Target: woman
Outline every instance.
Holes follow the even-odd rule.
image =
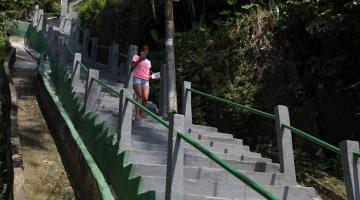
[[[150,73],[151,64],[150,60],[146,59],[146,57],[149,52],[149,48],[147,45],[142,45],[140,56],[138,55],[133,56],[132,61],[131,68],[131,72],[133,72],[133,87],[135,91],[137,99],[138,102],[145,106],[146,106],[149,94],[149,79],[151,78]],[[136,114],[135,119],[138,121],[142,120],[141,119],[141,111],[137,106],[136,109]]]

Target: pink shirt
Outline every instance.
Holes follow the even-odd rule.
[[[149,80],[150,73],[151,63],[148,59],[144,59],[146,60],[141,61],[136,67],[133,72],[133,75],[138,78],[145,80]],[[132,61],[136,62],[140,60],[140,56],[136,55],[135,54],[132,60]]]

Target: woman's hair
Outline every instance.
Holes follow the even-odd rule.
[[[149,50],[149,46],[147,44],[143,44],[142,46],[141,44],[141,50],[145,49]]]

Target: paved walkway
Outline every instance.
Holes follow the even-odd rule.
[[[16,61],[14,69],[11,73],[18,96],[18,126],[23,155],[23,161],[25,181],[25,191],[26,199],[34,200],[41,199],[75,199],[74,194],[63,166],[58,152],[37,102],[32,82],[34,75],[36,65],[36,61],[25,51],[23,39],[11,38],[11,43],[16,49]]]

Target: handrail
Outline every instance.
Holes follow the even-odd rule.
[[[97,45],[98,48],[109,49],[111,47],[107,46],[98,44]]]
[[[210,99],[224,103],[235,107],[238,108],[244,109],[248,111],[262,116],[267,118],[274,119],[275,119],[275,115],[262,111],[252,108],[246,105],[244,105],[237,103],[221,98],[208,94],[199,91],[194,89],[188,88],[185,90],[190,91],[199,95],[204,96]]]
[[[360,152],[354,152],[353,154],[355,157],[360,158]]]
[[[303,137],[325,148],[331,151],[332,151],[337,154],[340,155],[340,150],[339,148],[324,141],[303,131],[291,126],[286,124],[282,124],[282,127],[290,130],[294,133]]]
[[[65,45],[68,51],[74,56],[75,54],[72,50],[68,44],[69,43],[65,43]]]
[[[128,58],[128,55],[118,52],[117,54],[122,57],[124,58]]]
[[[93,78],[91,79],[95,81],[96,81],[96,82],[105,87],[105,89],[106,89],[112,93],[113,94],[117,96],[121,96],[121,93],[115,90],[108,85],[103,82],[103,81]]]
[[[187,91],[191,91],[192,92],[209,98],[213,100],[219,101],[233,106],[237,108],[240,108],[245,109],[251,112],[268,118],[275,119],[275,115],[268,113],[243,105],[224,99],[202,92],[195,90],[196,89],[187,88]],[[339,155],[340,155],[340,150],[339,148],[324,141],[312,135],[294,127],[286,124],[281,124],[282,127],[290,130],[294,133],[307,139],[331,151]]]
[[[84,70],[87,72],[88,72],[88,69],[81,61],[77,60],[76,62],[76,66],[77,64],[81,64],[80,65],[83,69]]]
[[[184,140],[204,154],[209,158],[218,164],[227,171],[239,179],[254,190],[267,199],[272,200],[280,200],[279,198],[275,196],[270,192],[254,181],[249,178],[241,172],[234,167],[229,163],[223,160],[219,157],[194,140],[186,134],[181,132],[177,131],[177,135]],[[169,128],[169,123],[164,120],[159,116],[157,115],[135,100],[127,97],[126,99],[145,112],[155,119],[157,121],[166,127]]]

